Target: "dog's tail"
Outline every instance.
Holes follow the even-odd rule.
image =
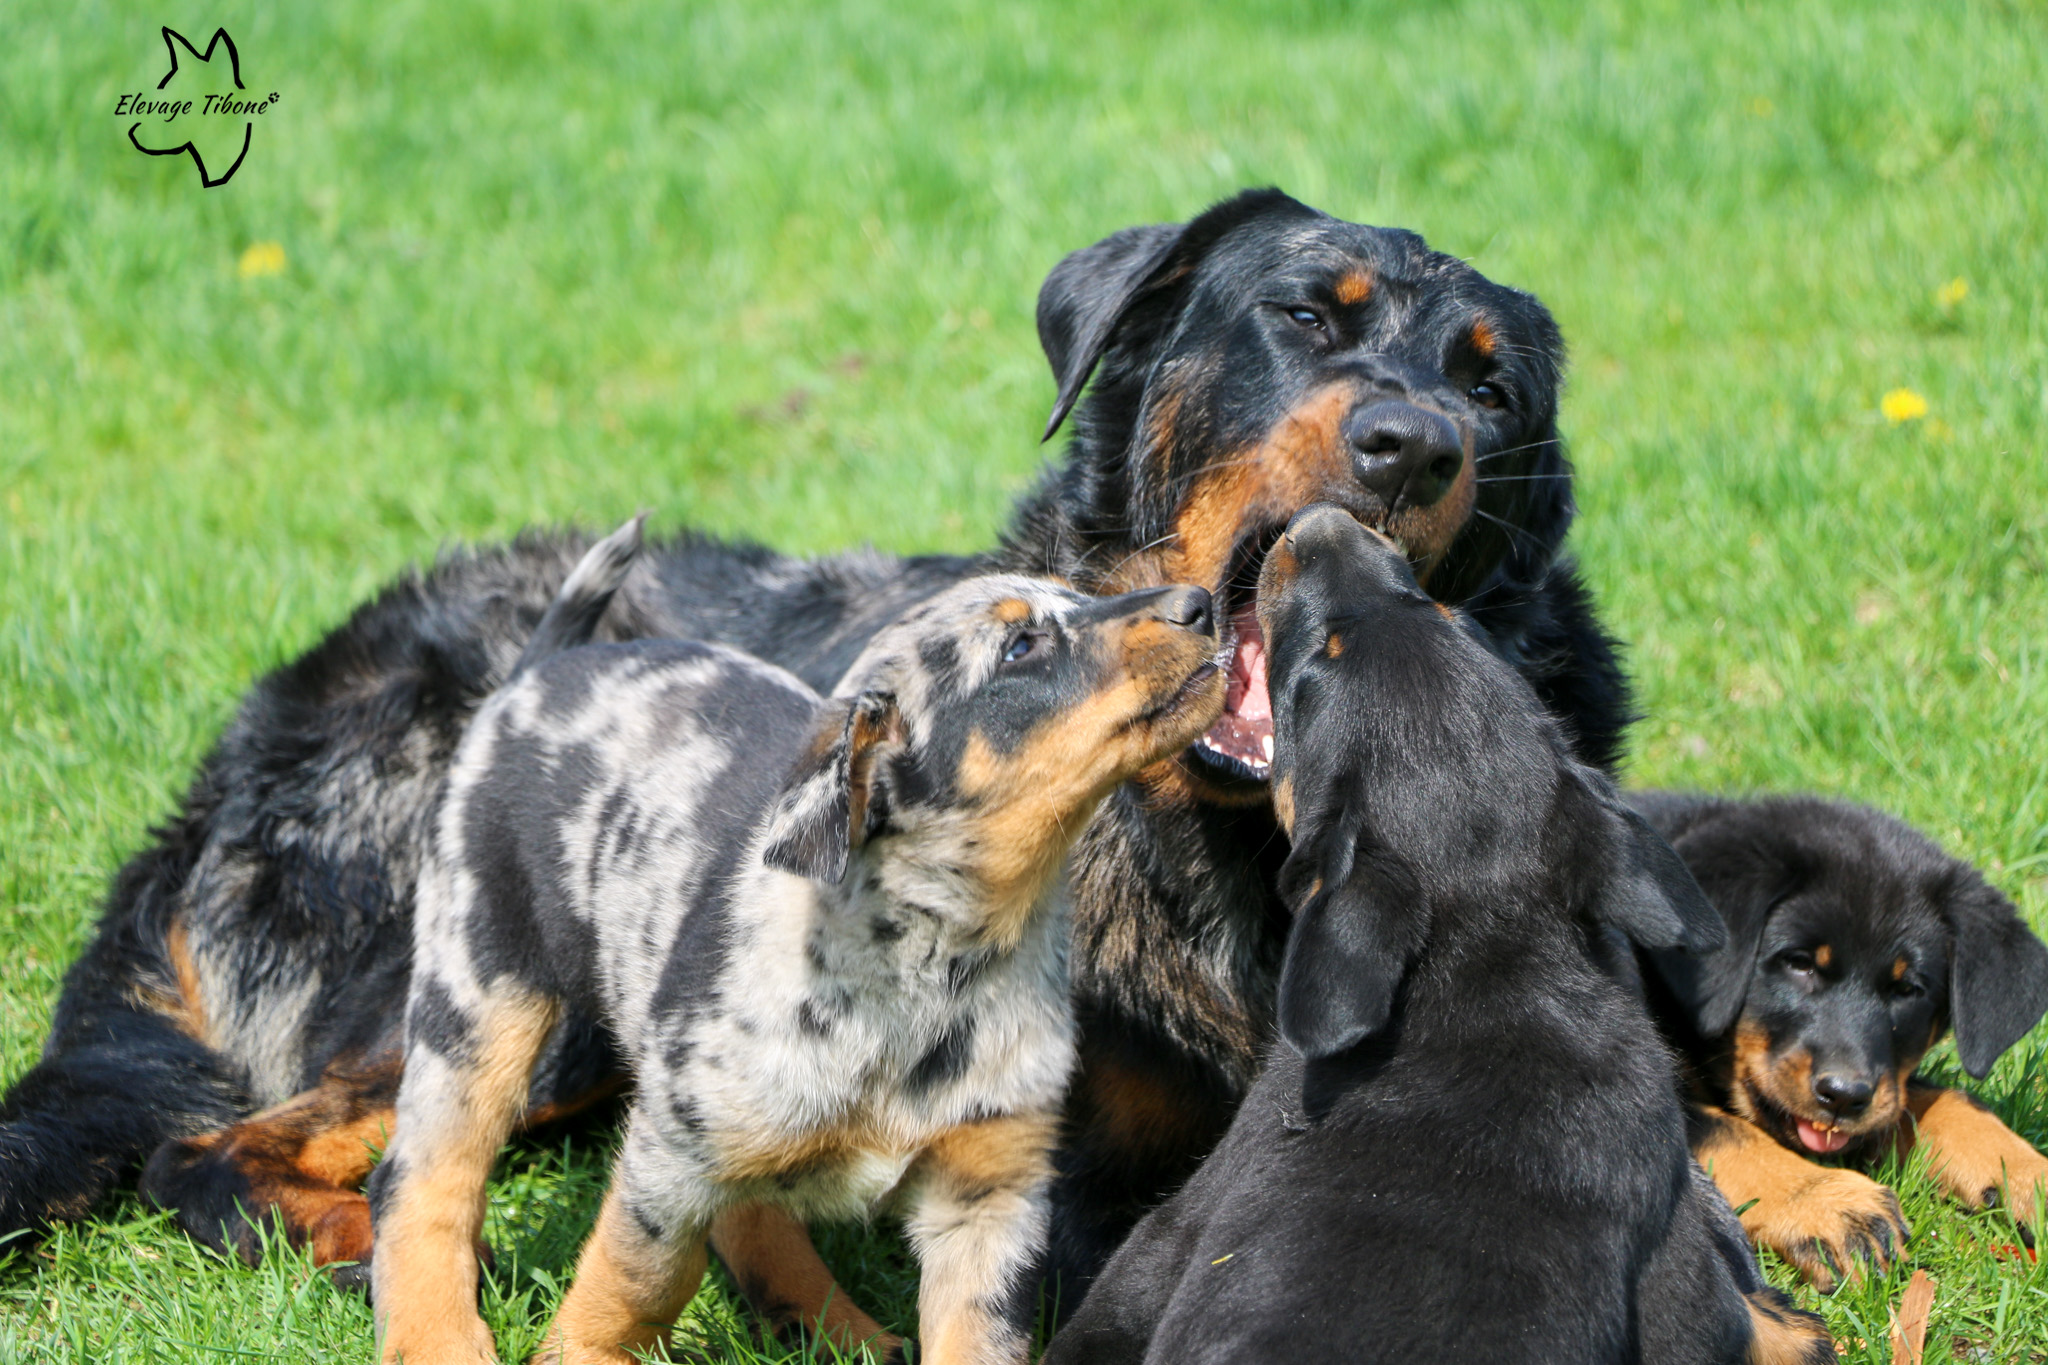
[[[1823,1317],[1797,1308],[1789,1297],[1774,1289],[1766,1288],[1745,1295],[1752,1326],[1752,1341],[1747,1357],[1748,1365],[1825,1365],[1840,1359]]]
[[[642,551],[644,524],[648,514],[644,510],[591,548],[577,564],[542,617],[507,679],[519,677],[541,661],[565,649],[588,643],[612,598]]]

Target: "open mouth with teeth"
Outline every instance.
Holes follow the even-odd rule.
[[[1247,538],[1233,558],[1234,569],[1218,594],[1230,615],[1221,661],[1227,673],[1223,715],[1190,748],[1197,763],[1212,775],[1229,781],[1265,783],[1270,778],[1274,739],[1271,699],[1268,687],[1266,642],[1256,614],[1256,586],[1265,557],[1285,529],[1283,524]]]

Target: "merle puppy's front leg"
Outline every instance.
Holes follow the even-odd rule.
[[[1033,1289],[1031,1273],[1044,1247],[1048,1224],[1048,1196],[1055,1121],[1051,1115],[1031,1114],[994,1118],[950,1129],[927,1146],[919,1160],[915,1210],[909,1224],[910,1239],[920,1261],[920,1360],[937,1365],[1009,1365],[1026,1360],[1030,1338],[1015,1299]]]
[[[629,1118],[626,1135],[597,1223],[581,1251],[571,1284],[530,1365],[637,1365],[639,1356],[667,1342],[671,1327],[698,1289],[707,1263],[706,1235],[716,1191],[686,1156],[669,1148],[637,1107]]]

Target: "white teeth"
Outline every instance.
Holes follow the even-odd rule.
[[[1262,749],[1266,761],[1270,763],[1274,754],[1274,737],[1270,734],[1262,736]]]

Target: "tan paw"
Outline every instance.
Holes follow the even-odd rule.
[[[1740,1217],[1753,1240],[1774,1250],[1824,1293],[1833,1291],[1844,1277],[1860,1280],[1864,1261],[1882,1271],[1900,1256],[1911,1234],[1893,1191],[1858,1172],[1809,1165],[1810,1177],[1771,1197],[1758,1199]]]

